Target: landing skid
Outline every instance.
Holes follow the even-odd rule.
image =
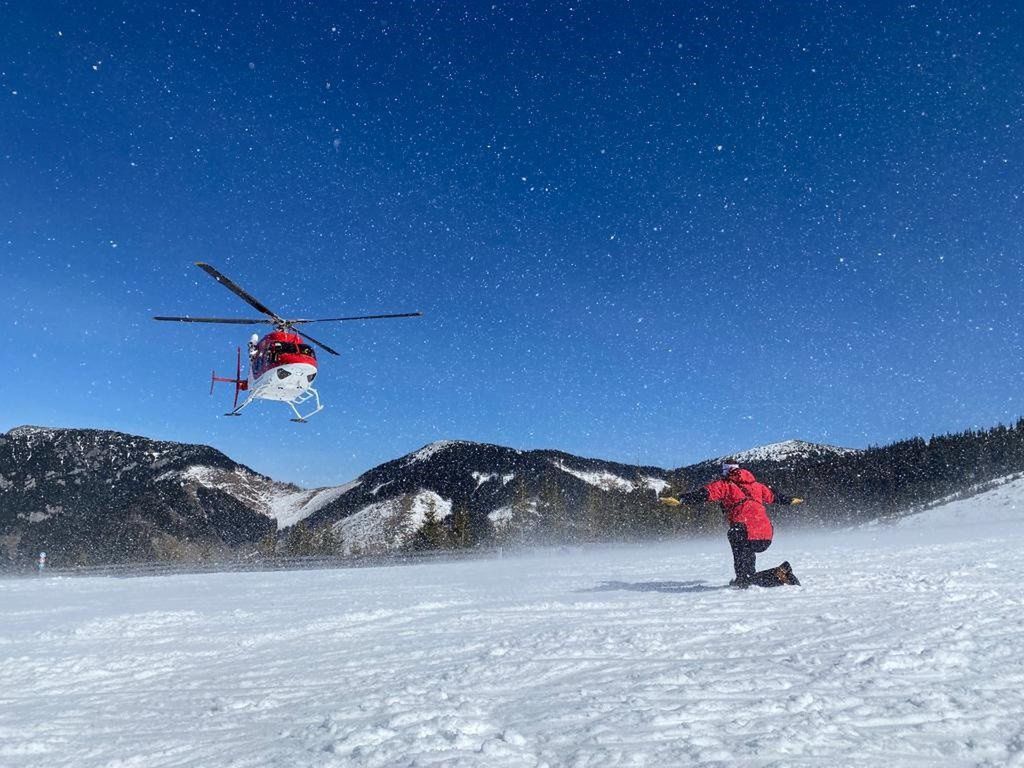
[[[320,401],[319,395],[316,389],[309,387],[291,401],[286,401],[295,414],[296,418],[290,420],[293,422],[300,423],[306,423],[310,417],[321,411],[324,407]],[[301,405],[312,399],[315,399],[315,407],[311,410],[304,414],[300,412],[296,406]]]
[[[306,423],[314,415],[325,408],[320,402],[319,393],[311,387],[305,390],[294,399],[290,401],[284,401],[292,410],[295,415],[290,421],[297,423]],[[243,409],[260,396],[258,390],[253,393],[240,405],[230,412],[223,414],[230,417],[240,416]],[[315,401],[313,408],[304,413],[300,411],[297,407],[309,402],[311,400]]]
[[[240,416],[242,410],[252,402],[255,398],[255,394],[250,394],[243,403],[235,408],[230,412],[226,413],[225,416]]]

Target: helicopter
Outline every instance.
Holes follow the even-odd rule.
[[[336,356],[340,354],[324,343],[299,330],[295,326],[318,322],[335,322],[417,317],[422,316],[421,312],[312,319],[286,319],[271,310],[208,263],[196,262],[196,266],[267,317],[254,319],[154,316],[155,321],[249,325],[265,324],[274,326],[274,330],[262,337],[254,332],[248,343],[248,373],[246,379],[241,379],[242,363],[241,347],[237,350],[235,378],[219,377],[214,370],[211,377],[211,396],[217,382],[233,383],[235,387],[233,409],[225,416],[239,416],[244,408],[257,399],[280,401],[290,406],[295,415],[290,421],[303,423],[323,409],[318,391],[312,386],[318,374],[318,364],[314,346]],[[238,402],[241,391],[249,393],[242,403]],[[311,405],[302,412],[298,406]]]

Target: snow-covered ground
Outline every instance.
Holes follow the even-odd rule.
[[[895,525],[828,534],[781,530],[761,565],[790,559],[804,587],[740,591],[721,588],[731,575],[725,538],[647,547],[619,547],[480,561],[389,568],[137,578],[21,578],[0,580],[0,766],[189,766],[552,766],[1024,766],[1024,601],[1019,583],[1024,553],[1024,480]]]

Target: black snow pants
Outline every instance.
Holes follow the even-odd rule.
[[[750,583],[756,572],[755,562],[757,553],[765,552],[771,544],[771,540],[749,540],[746,524],[736,523],[729,528],[727,535],[732,551],[737,582],[743,582]]]

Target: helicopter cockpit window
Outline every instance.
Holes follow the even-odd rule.
[[[311,357],[315,357],[315,353],[313,348],[309,345],[303,344],[298,344],[298,354],[307,356]]]
[[[281,354],[296,354],[297,350],[297,344],[286,342],[273,342],[268,351],[271,359],[276,361]]]

